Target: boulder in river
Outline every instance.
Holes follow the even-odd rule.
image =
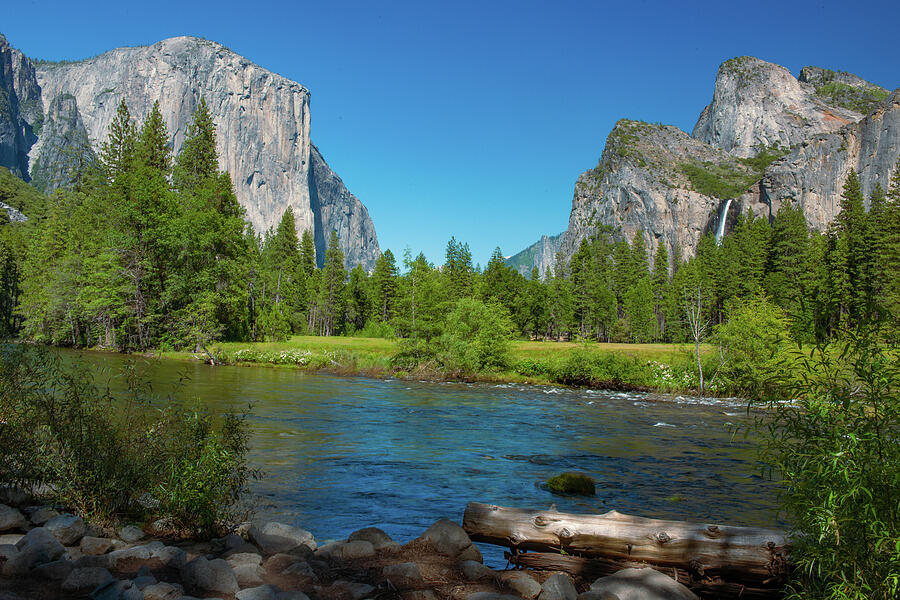
[[[447,519],[441,519],[429,527],[418,539],[425,542],[429,543],[435,551],[446,556],[455,557],[465,549],[472,545],[471,540],[465,530],[458,524]]]
[[[686,587],[661,572],[649,568],[631,568],[621,570],[612,575],[597,579],[591,585],[591,590],[597,592],[609,592],[615,595],[620,600],[698,600],[697,596]]]
[[[263,524],[252,524],[248,533],[251,540],[265,555],[280,553],[288,553],[304,545],[310,550],[316,550],[316,543],[312,534],[305,530],[278,522],[267,522]]]

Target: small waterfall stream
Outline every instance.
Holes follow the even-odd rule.
[[[727,199],[720,209],[718,219],[717,229],[715,234],[715,238],[717,245],[720,245],[725,232],[725,228],[728,212],[733,199]]]

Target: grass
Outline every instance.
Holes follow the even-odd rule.
[[[408,371],[400,371],[390,363],[398,348],[398,342],[392,339],[353,337],[294,336],[283,342],[221,343],[209,348],[218,359],[227,363],[310,370],[319,370],[346,375],[389,376],[420,379],[461,379],[472,381],[599,387],[619,389],[651,389],[665,391],[687,391],[696,386],[694,372],[693,346],[672,344],[633,344],[532,341],[515,341],[511,343],[509,365],[503,370],[451,376],[427,365]],[[207,359],[205,355],[183,352],[160,352],[161,357],[179,360]],[[702,346],[703,357],[713,360],[717,354],[713,346]]]

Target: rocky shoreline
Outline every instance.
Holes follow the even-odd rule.
[[[351,533],[346,539],[319,546],[310,532],[278,522],[247,522],[236,527],[225,536],[207,541],[166,538],[158,523],[142,528],[130,524],[114,531],[86,523],[81,517],[51,506],[35,505],[26,494],[5,492],[0,505],[0,600],[54,600],[66,598],[100,600],[192,600],[196,598],[217,598],[221,600],[369,600],[395,598],[403,600],[610,600],[696,598],[688,589],[653,569],[630,569],[593,581],[572,580],[568,574],[523,570],[495,570],[483,565],[481,553],[458,523],[440,519],[417,538],[402,545],[377,528],[371,526]]]

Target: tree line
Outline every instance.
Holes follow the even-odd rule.
[[[801,209],[786,200],[772,220],[742,213],[732,232],[718,243],[711,232],[701,237],[694,257],[684,260],[679,249],[659,244],[651,261],[642,231],[629,240],[618,231],[602,227],[567,260],[560,255],[553,270],[524,276],[507,265],[498,247],[484,268],[474,265],[468,245],[451,237],[443,264],[437,266],[406,248],[399,261],[389,249],[382,254],[370,274],[358,265],[348,271],[335,232],[331,232],[321,269],[310,230],[298,237],[293,212],[288,208],[277,227],[259,236],[252,231],[235,196],[229,175],[218,170],[214,123],[202,98],[177,157],[172,155],[168,134],[157,104],[139,126],[122,102],[98,156],[78,160],[71,185],[38,203],[33,190],[18,190],[4,178],[0,190],[9,203],[27,204],[28,224],[5,224],[0,233],[0,327],[2,333],[57,345],[110,347],[126,351],[160,348],[201,350],[214,340],[282,340],[293,334],[395,336],[408,340],[417,357],[447,328],[449,316],[463,299],[468,310],[500,323],[500,329],[523,338],[574,339],[638,343],[698,341],[704,327],[724,322],[733,306],[761,297],[790,316],[791,337],[803,341],[824,340],[875,315],[900,319],[900,162],[887,191],[875,187],[867,211],[857,175],[851,171],[844,187],[839,215],[825,232],[810,231]]]

